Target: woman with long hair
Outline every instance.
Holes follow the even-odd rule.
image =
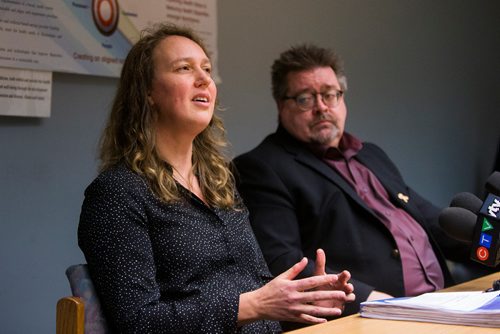
[[[222,120],[215,113],[217,89],[211,76],[211,63],[203,44],[190,30],[170,25],[160,25],[143,33],[126,58],[109,119],[101,140],[100,153],[100,174],[86,190],[78,229],[79,245],[86,258],[91,276],[111,327],[120,333],[280,333],[279,320],[313,323],[325,322],[325,317],[339,316],[345,303],[355,299],[348,271],[333,276],[324,274],[324,253],[318,249],[317,276],[294,280],[307,264],[306,258],[276,278],[271,277],[248,222],[248,212],[235,189],[234,180],[222,151],[226,143]]]

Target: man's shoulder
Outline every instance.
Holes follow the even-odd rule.
[[[364,142],[362,150],[358,154],[358,159],[366,166],[373,171],[377,171],[379,177],[382,175],[390,175],[392,176],[397,175],[398,178],[402,179],[401,173],[396,165],[388,155],[381,147],[376,144],[368,142]],[[385,170],[385,174],[381,174],[384,172]]]
[[[233,160],[235,177],[240,180],[247,180],[251,179],[257,182],[261,182],[265,183],[276,177],[287,179],[297,175],[297,168],[295,148],[281,138],[279,133],[274,133],[267,136],[258,146],[251,150],[238,156]]]
[[[237,156],[234,160],[234,162],[236,165],[244,163],[248,163],[250,161],[257,161],[264,162],[268,164],[273,164],[276,162],[280,163],[293,157],[288,149],[286,144],[280,137],[278,133],[272,133],[266,137],[254,148],[248,151]]]
[[[372,159],[377,159],[377,160],[381,159],[385,161],[387,160],[390,161],[390,159],[386,152],[378,145],[372,142],[363,142],[363,144],[362,148],[358,154],[363,157],[366,157]]]
[[[372,142],[363,142],[362,152],[363,151],[373,153],[384,153],[383,149],[378,145]]]

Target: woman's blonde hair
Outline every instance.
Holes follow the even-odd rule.
[[[156,112],[150,105],[147,98],[151,88],[154,72],[153,52],[157,45],[165,38],[169,36],[183,36],[195,42],[208,54],[201,40],[189,29],[172,25],[161,24],[143,31],[139,40],[130,50],[124,63],[110,115],[100,141],[100,170],[103,171],[123,162],[136,173],[145,177],[154,193],[165,202],[172,202],[180,199],[180,193],[177,185],[173,177],[172,166],[160,158],[156,149],[156,139],[154,123]],[[193,172],[197,175],[201,189],[206,201],[212,206],[226,208],[235,206],[235,197],[234,178],[228,167],[228,163],[222,153],[224,148],[227,144],[222,119],[215,114],[207,127],[196,137],[193,144]]]

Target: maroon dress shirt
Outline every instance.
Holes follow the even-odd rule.
[[[314,150],[326,164],[335,170],[351,185],[358,195],[375,214],[391,233],[397,245],[396,254],[399,253],[402,263],[405,291],[407,297],[444,288],[444,278],[441,268],[424,229],[404,210],[395,206],[390,200],[387,192],[376,176],[365,166],[356,159],[356,154],[362,149],[362,142],[348,133],[344,133],[338,148],[324,148]]]

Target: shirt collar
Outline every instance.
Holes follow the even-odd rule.
[[[310,148],[316,156],[322,159],[326,159],[337,160],[341,159],[349,160],[355,156],[362,148],[363,146],[362,142],[358,138],[351,134],[344,132],[344,133],[340,140],[338,148],[334,147],[322,146],[311,146]]]

